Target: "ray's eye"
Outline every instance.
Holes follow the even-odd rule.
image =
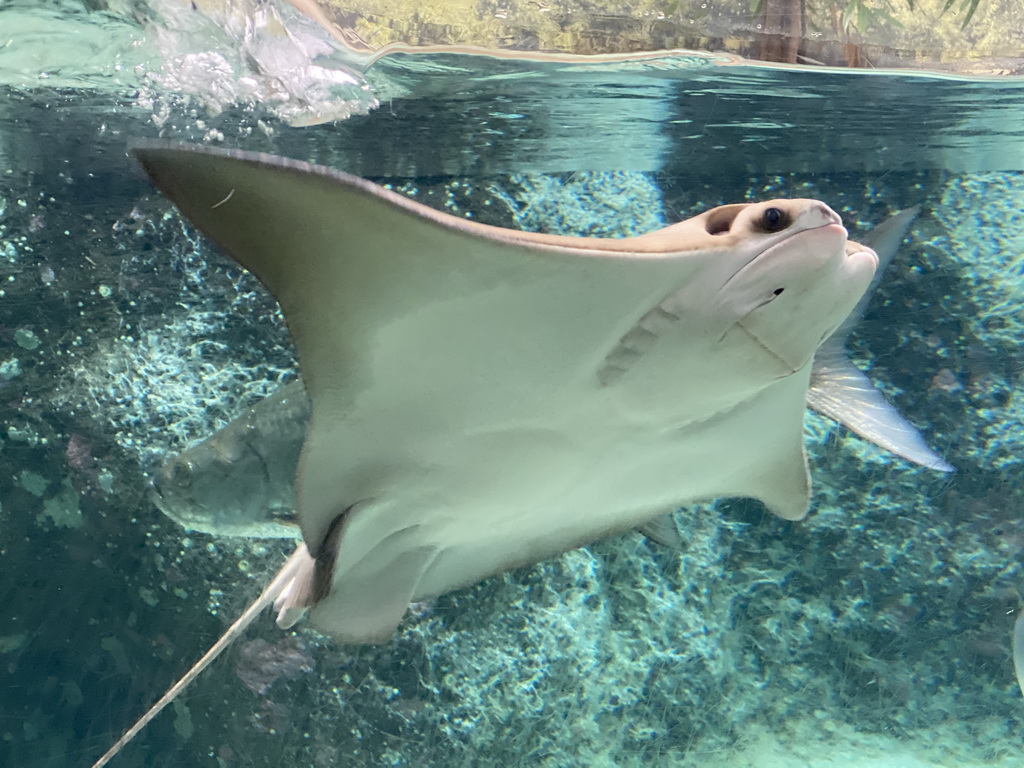
[[[772,233],[780,231],[786,228],[789,224],[789,216],[781,208],[771,207],[764,211],[762,215],[762,225],[766,231]]]

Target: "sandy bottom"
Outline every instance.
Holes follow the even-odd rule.
[[[940,730],[910,739],[899,739],[881,734],[861,734],[845,726],[838,726],[826,721],[810,720],[793,726],[790,732],[782,735],[755,730],[750,733],[746,745],[737,751],[717,759],[702,761],[709,768],[827,768],[1021,768],[1024,764],[1024,745],[1021,741],[995,740],[986,748],[984,756],[970,754],[955,737],[955,726],[948,732]],[[1005,734],[1006,724],[993,724],[993,731],[1000,730]]]

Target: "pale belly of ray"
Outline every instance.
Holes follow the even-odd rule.
[[[383,559],[399,556],[410,546],[433,551],[413,598],[435,595],[512,566],[529,563],[637,525],[690,501],[737,493],[749,479],[749,467],[760,464],[784,440],[774,416],[773,400],[791,398],[806,386],[806,371],[778,382],[721,414],[652,428],[650,420],[622,407],[614,388],[585,398],[553,398],[545,419],[470,433],[418,433],[406,423],[390,423],[379,418],[346,421],[343,441],[353,449],[338,465],[337,487],[362,490],[360,508],[343,534],[336,563],[336,579],[358,574],[369,561],[380,571]],[[405,546],[396,549],[388,536],[406,530]]]

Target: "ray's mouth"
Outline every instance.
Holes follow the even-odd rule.
[[[755,259],[769,255],[777,250],[793,244],[798,238],[816,238],[824,245],[830,245],[833,239],[839,243],[845,243],[848,239],[848,232],[841,222],[833,221],[798,231],[793,233],[762,251]]]
[[[794,233],[776,245],[788,242],[794,238],[810,234],[826,233],[833,234],[844,239],[848,238],[848,232],[844,225],[839,220],[835,220],[804,229]]]
[[[841,222],[831,221],[817,226],[797,231],[770,245],[763,250],[756,253],[747,261],[742,264],[723,286],[723,288],[727,287],[731,281],[742,274],[747,267],[764,258],[769,257],[779,249],[784,248],[793,243],[794,239],[809,235],[821,235],[834,234],[839,242],[846,242],[848,238],[848,232]],[[852,254],[846,254],[847,258]]]

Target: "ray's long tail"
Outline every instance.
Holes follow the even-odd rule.
[[[304,544],[300,543],[295,551],[288,559],[260,595],[239,617],[195,664],[101,757],[93,764],[91,768],[103,768],[152,720],[209,666],[238,636],[242,634],[260,613],[274,602],[278,596],[289,584],[300,567],[309,560]]]

